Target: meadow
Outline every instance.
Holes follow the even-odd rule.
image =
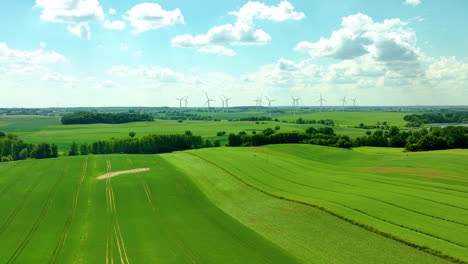
[[[226,121],[226,119],[238,119],[242,117],[259,116],[267,116],[267,113],[252,112],[210,113],[215,118],[222,118],[223,120],[217,122],[213,121],[184,121],[180,123],[176,120],[156,120],[152,122],[140,122],[120,124],[61,125],[59,117],[29,116],[0,116],[0,131],[17,134],[22,139],[31,143],[37,143],[44,142],[57,144],[62,151],[69,149],[72,142],[81,143],[91,143],[98,140],[127,137],[130,131],[136,132],[138,137],[150,134],[162,134],[183,133],[188,130],[195,134],[209,139],[220,138],[223,143],[227,143],[227,136],[217,137],[217,132],[224,131],[228,134],[243,131],[261,131],[267,128],[273,128],[280,125],[280,132],[303,131],[309,127],[321,127],[325,125],[313,124],[301,124],[289,123],[300,117],[306,120],[320,120],[330,119],[335,121],[334,131],[338,134],[345,134],[351,137],[356,137],[365,135],[366,130],[353,128],[361,123],[374,126],[377,122],[387,121],[389,125],[404,126],[403,113],[371,112],[351,112],[307,113],[299,115],[293,115],[290,111],[283,114],[274,115],[271,117],[290,122],[282,122],[266,121],[257,123],[252,121]],[[197,112],[201,115],[209,113]]]
[[[222,148],[193,150],[159,155],[95,155],[0,163],[0,263],[88,263],[93,262],[142,263],[447,263],[451,261],[468,262],[467,215],[468,181],[466,177],[468,152],[464,150],[452,150],[405,154],[401,149],[363,148],[348,150],[309,145],[276,145],[254,148]],[[101,180],[95,178],[108,172],[114,172],[147,167],[148,171],[121,175]]]

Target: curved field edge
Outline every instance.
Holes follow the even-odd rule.
[[[211,203],[187,177],[156,155],[101,155],[84,157],[71,157],[47,160],[34,161],[42,165],[40,171],[50,179],[42,182],[44,191],[33,193],[27,203],[35,206],[38,210],[21,210],[21,227],[17,224],[9,227],[8,232],[0,241],[1,260],[19,263],[95,263],[97,259],[102,262],[113,260],[118,262],[121,251],[126,263],[150,263],[158,261],[162,263],[297,263],[296,259],[282,249],[243,225]],[[102,181],[96,180],[96,176],[108,171],[132,169],[150,166],[151,171],[142,171],[132,175],[123,175]],[[106,237],[113,235],[113,252],[106,253]],[[25,192],[5,194],[12,200]],[[107,220],[114,220],[113,229],[106,230]],[[19,161],[20,166],[26,166],[33,161]],[[43,168],[54,168],[53,173],[46,173]],[[31,185],[34,179],[28,176],[22,178],[31,180],[26,185]],[[26,232],[20,232],[23,225],[27,227]],[[153,213],[154,206],[160,214]],[[0,164],[0,176],[4,167]],[[30,235],[28,230],[34,230]]]
[[[432,246],[428,246],[423,243],[422,244],[408,239],[387,231],[383,231],[375,227],[352,218],[345,214],[336,211],[334,207],[329,204],[326,206],[316,203],[299,199],[282,194],[279,194],[256,185],[227,169],[226,168],[203,155],[209,150],[205,150],[203,151],[189,151],[184,153],[195,156],[215,166],[244,184],[256,190],[273,197],[300,204],[315,208],[334,216],[354,225],[383,236],[406,245],[431,254],[446,260],[457,263],[467,263],[465,257],[459,257],[459,254],[449,253]],[[220,152],[218,155],[222,155]]]

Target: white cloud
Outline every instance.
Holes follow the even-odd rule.
[[[137,55],[141,55],[144,53],[140,50],[138,51],[136,51],[135,54]]]
[[[248,2],[238,11],[229,12],[237,17],[237,21],[233,24],[228,24],[214,27],[208,30],[207,34],[202,34],[194,36],[188,34],[176,36],[172,41],[172,47],[189,48],[198,48],[199,52],[220,54],[232,56],[235,52],[224,47],[228,45],[263,45],[271,42],[271,36],[261,29],[256,29],[253,20],[256,19],[280,22],[287,20],[301,20],[306,16],[302,13],[294,11],[294,7],[289,2],[283,1],[277,6],[268,6],[259,2]]]
[[[236,52],[234,50],[226,48],[222,46],[211,46],[209,47],[203,47],[198,50],[199,52],[206,53],[211,53],[224,56],[235,56],[236,54]]]
[[[47,52],[41,49],[34,51],[27,51],[17,50],[9,48],[7,44],[0,42],[0,62],[4,62],[10,64],[48,64],[61,62],[65,62],[65,57],[55,51]]]
[[[254,18],[265,20],[269,20],[278,22],[282,22],[288,20],[301,20],[305,17],[304,13],[294,11],[294,6],[290,3],[286,1],[282,1],[278,6],[268,6],[263,3],[259,2],[252,2],[250,1],[242,7],[239,11],[233,11],[228,14],[234,15],[238,17],[238,22],[246,24],[251,24]]]
[[[184,24],[184,18],[180,9],[177,8],[171,11],[167,11],[163,10],[159,4],[153,3],[143,3],[135,6],[130,9],[123,17],[126,20],[130,21],[131,26],[135,28],[131,33],[138,34],[147,31],[160,28],[166,26],[171,26],[177,24]]]
[[[39,45],[41,48],[45,48],[47,45],[48,44],[44,42],[40,42]]]
[[[127,51],[128,50],[128,46],[126,45],[121,45],[120,48],[121,51]]]
[[[118,20],[116,20],[111,22],[107,20],[106,20],[103,25],[103,27],[104,27],[111,30],[122,30],[126,27],[126,23],[122,21]]]
[[[409,5],[416,6],[420,4],[421,4],[421,0],[405,0],[405,4]]]
[[[420,53],[416,46],[416,35],[411,29],[407,27],[407,24],[399,19],[388,19],[381,23],[374,22],[372,18],[364,14],[360,13],[344,17],[341,24],[342,28],[333,32],[329,39],[323,38],[314,43],[303,41],[298,44],[295,49],[298,51],[307,53],[314,57],[329,57],[342,60],[353,59],[364,55],[369,54],[376,60],[389,62],[394,61],[413,61],[417,60]]]
[[[429,65],[426,71],[426,75],[428,79],[433,80],[450,80],[457,81],[468,80],[468,63],[463,63],[458,60],[454,57],[441,57],[440,59],[435,61]]]
[[[89,40],[90,38],[90,29],[88,23],[80,23],[74,27],[72,26],[67,26],[67,30],[73,34],[74,35],[82,39],[86,39]]]
[[[104,19],[104,13],[102,8],[100,5],[98,0],[36,0],[36,4],[35,7],[42,8],[42,12],[40,16],[41,20],[58,23],[79,24],[74,27],[68,26],[67,28],[70,32],[79,37],[82,38],[90,39],[89,24],[87,23]]]
[[[49,72],[42,76],[41,80],[45,81],[60,82],[74,82],[78,80],[76,78],[67,76],[57,72]]]
[[[108,13],[112,15],[115,15],[116,14],[116,10],[111,8],[111,9],[108,10]]]
[[[162,82],[175,82],[183,80],[184,75],[180,73],[175,72],[169,68],[165,68],[158,66],[153,66],[149,67],[141,65],[137,68],[133,68],[129,66],[114,66],[106,72],[117,75],[122,77],[129,76],[139,76],[144,77],[148,79],[156,80]]]

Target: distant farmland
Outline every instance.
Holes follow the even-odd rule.
[[[451,260],[468,261],[467,217],[468,181],[466,177],[468,152],[464,150],[439,151],[424,153],[402,153],[398,149],[366,148],[347,150],[307,145],[279,145],[256,148],[225,148],[196,150],[160,155],[108,155],[69,157],[54,159],[0,163],[0,248],[0,263],[84,263],[112,261],[116,263],[443,263]],[[148,167],[149,171],[125,174],[102,180],[95,178],[108,172],[115,172]]]

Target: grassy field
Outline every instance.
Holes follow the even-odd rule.
[[[418,249],[467,261],[468,180],[466,176],[468,151],[456,150],[409,154],[381,148],[361,148],[354,151],[307,145],[278,145],[258,148],[229,148],[205,149],[158,155],[109,155],[70,157],[54,159],[0,163],[0,263],[94,263],[98,262],[137,263],[443,263],[447,260]],[[148,167],[149,171],[121,175],[102,180],[95,179],[103,173]]]
[[[267,121],[256,124],[256,122],[235,122],[225,121],[229,119],[249,116],[264,115],[266,113],[250,112],[218,113],[211,113],[217,118],[225,119],[219,122],[209,121],[185,121],[181,123],[174,120],[157,120],[153,122],[143,122],[120,124],[62,125],[59,117],[25,116],[0,116],[0,131],[15,133],[27,142],[36,143],[45,142],[58,144],[60,150],[68,150],[73,140],[79,144],[86,143],[91,143],[98,140],[108,140],[112,138],[119,138],[126,137],[130,131],[135,131],[138,136],[153,134],[183,133],[188,130],[205,138],[220,138],[223,143],[227,143],[227,136],[221,137],[216,136],[217,132],[237,133],[241,131],[258,131],[279,126],[283,132],[292,131],[302,131],[311,126],[320,127],[324,125],[312,125]],[[336,133],[355,137],[365,135],[366,130],[349,127],[357,125],[362,122],[373,126],[378,122],[388,121],[390,125],[404,126],[403,113],[369,112],[330,112],[328,113],[310,113],[299,115],[286,114],[278,116],[281,120],[293,121],[300,117],[307,119],[333,119],[337,127],[333,127]],[[197,112],[202,115],[209,113]]]

